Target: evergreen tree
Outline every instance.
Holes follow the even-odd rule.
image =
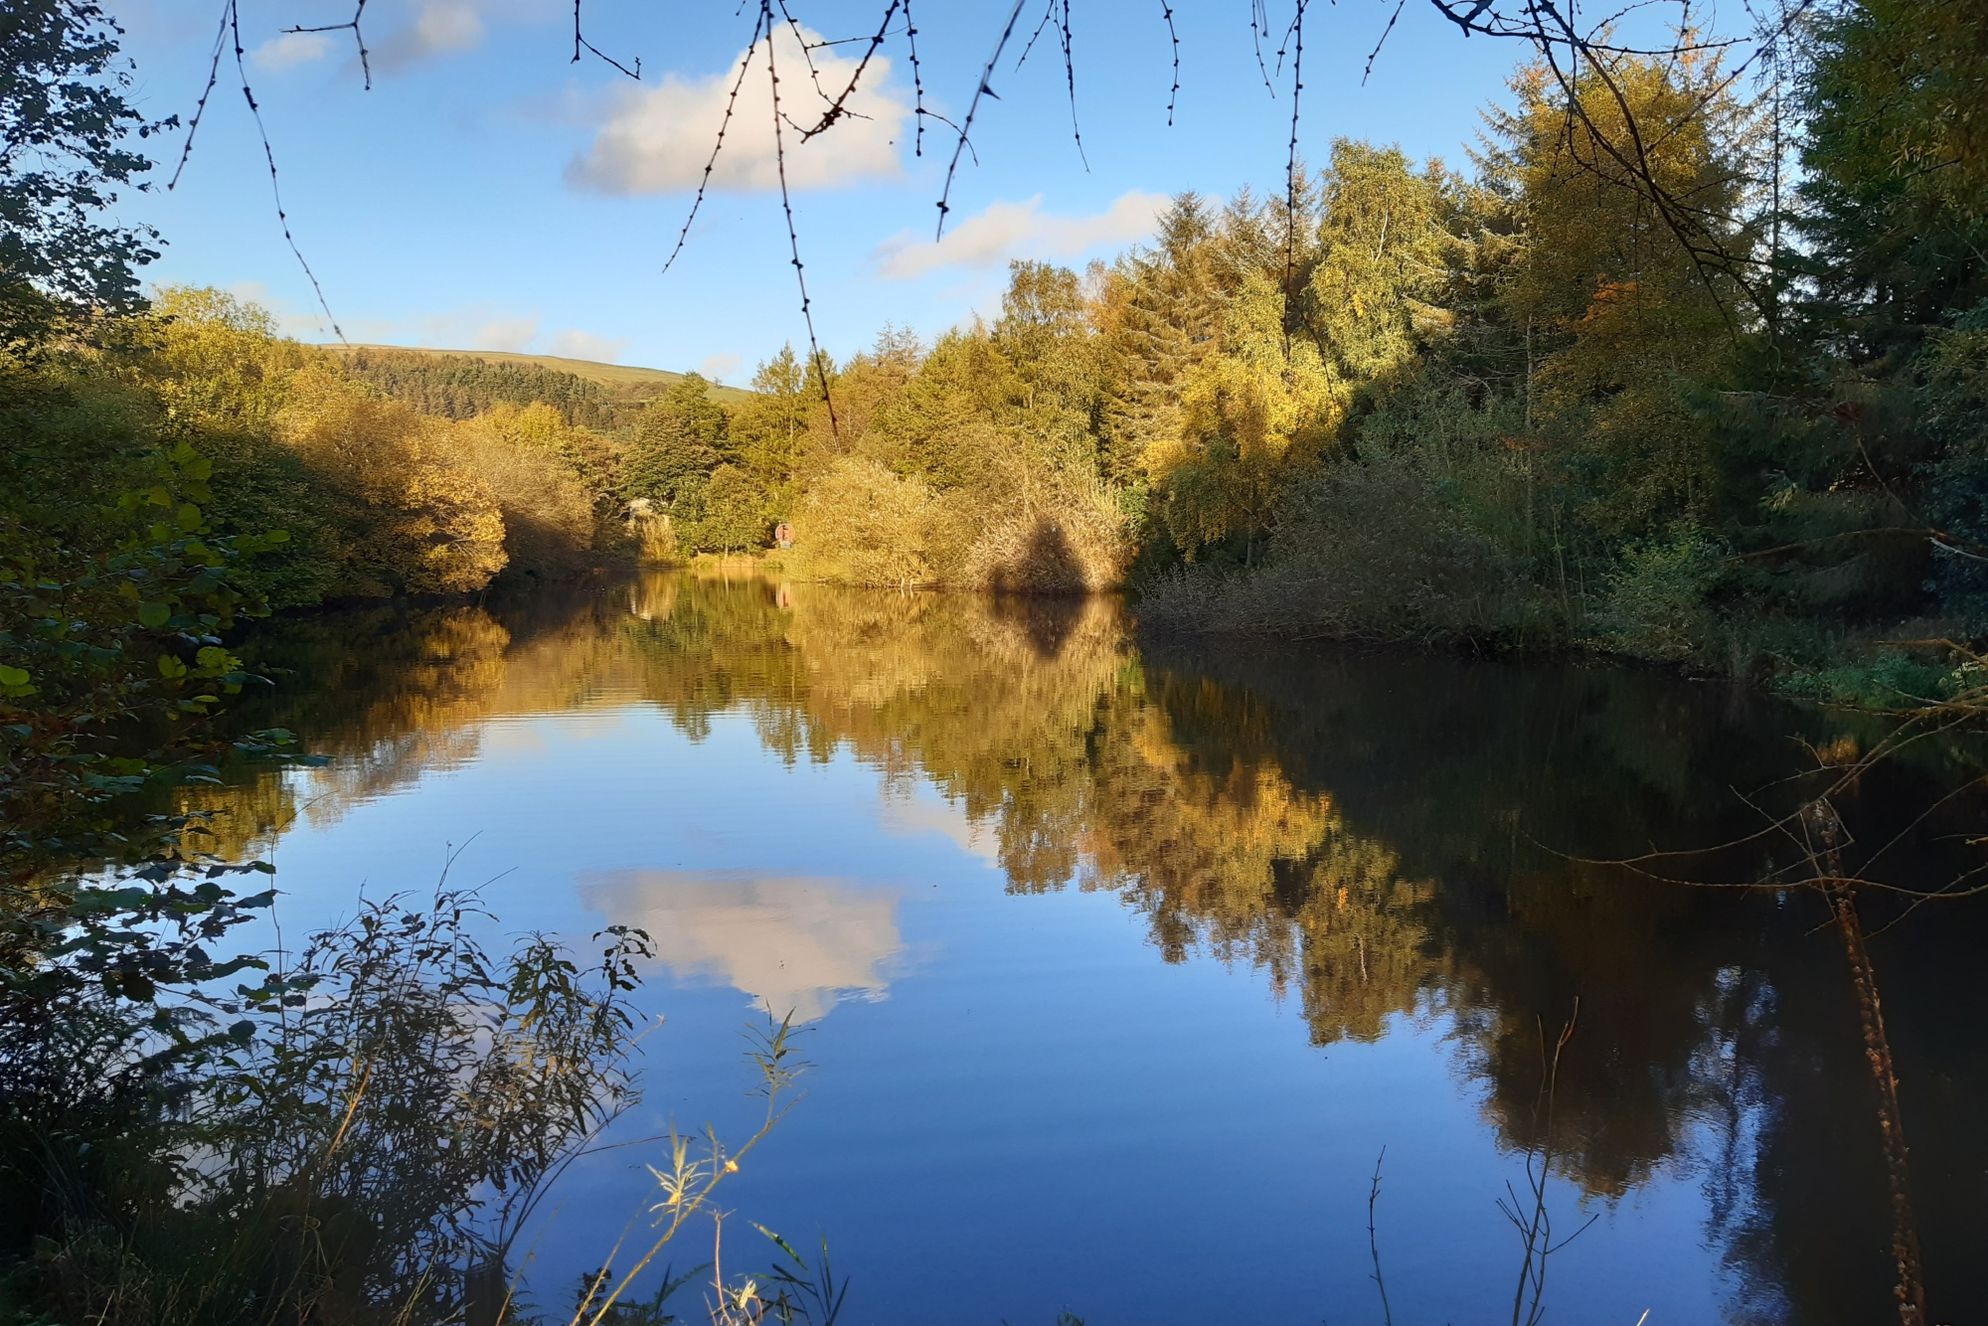
[[[675,383],[638,418],[627,446],[623,470],[623,494],[628,500],[645,500],[658,512],[689,522],[701,518],[703,487],[709,475],[724,460],[728,421],[722,408],[709,399],[708,382],[693,372]]]
[[[1105,390],[1100,427],[1101,465],[1107,477],[1121,482],[1133,477],[1148,446],[1178,434],[1180,423],[1178,393],[1188,371],[1214,350],[1221,317],[1212,241],[1214,231],[1207,204],[1189,191],[1176,196],[1161,221],[1153,250],[1133,253],[1113,275],[1126,289],[1112,304],[1114,322],[1104,330]]]

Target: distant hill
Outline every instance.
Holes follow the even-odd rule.
[[[519,405],[541,400],[560,409],[570,423],[610,427],[687,375],[672,371],[516,352],[335,344],[321,347],[345,359],[356,375],[384,393],[443,417],[467,418],[503,401]],[[751,398],[749,392],[713,383],[711,397],[722,404],[735,405]]]

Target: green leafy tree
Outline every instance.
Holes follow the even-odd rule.
[[[1397,148],[1380,149],[1341,138],[1335,141],[1323,188],[1324,210],[1318,233],[1318,256],[1310,273],[1311,326],[1321,351],[1345,393],[1405,368],[1421,349],[1424,337],[1448,321],[1436,302],[1447,285],[1458,242],[1447,229],[1446,181],[1439,165],[1417,172]]]
[[[1802,147],[1803,231],[1815,249],[1812,271],[1822,302],[1810,311],[1827,323],[1834,343],[1859,360],[1912,346],[1954,313],[1988,298],[1988,115],[1981,107],[1988,59],[1981,37],[1983,16],[1976,6],[1935,0],[1860,0],[1820,6],[1797,95],[1807,124]]]
[[[129,312],[142,305],[137,272],[157,255],[158,234],[147,226],[121,224],[108,216],[124,189],[145,187],[139,180],[152,163],[126,143],[165,126],[148,123],[128,101],[132,75],[119,53],[120,28],[94,0],[17,0],[0,13],[0,351],[35,353],[50,336],[96,314]]]
[[[1015,421],[1038,463],[1058,468],[1093,468],[1096,462],[1092,426],[1097,404],[1096,339],[1090,324],[1088,303],[1076,272],[1042,262],[1017,261],[1010,264],[1010,284],[1003,297],[1002,314],[993,329],[994,344],[1010,363]]]
[[[693,518],[690,511],[710,473],[724,460],[728,421],[723,408],[710,399],[707,381],[693,372],[671,385],[662,397],[645,410],[637,422],[626,449],[622,478],[624,497],[650,502],[657,510]]]
[[[705,550],[728,553],[759,549],[766,544],[772,522],[767,511],[767,495],[746,471],[736,465],[726,464],[714,471],[705,486],[703,497],[703,513],[695,534],[698,545]]]

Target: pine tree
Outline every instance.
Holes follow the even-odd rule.
[[[1219,329],[1220,305],[1212,242],[1214,231],[1207,206],[1199,196],[1189,191],[1176,196],[1161,220],[1154,249],[1131,254],[1112,276],[1125,286],[1122,297],[1113,302],[1114,322],[1104,330],[1105,391],[1100,424],[1101,465],[1108,478],[1123,482],[1134,477],[1147,446],[1178,434],[1180,423],[1179,392],[1186,373],[1215,349]]]

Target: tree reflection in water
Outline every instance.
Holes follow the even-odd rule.
[[[791,764],[848,753],[895,781],[921,780],[956,807],[1017,895],[1065,889],[1111,892],[1142,917],[1161,960],[1245,963],[1297,1002],[1313,1044],[1380,1039],[1394,1019],[1441,1012],[1453,1025],[1456,1072],[1483,1085],[1489,1117],[1514,1150],[1536,1149],[1541,1026],[1558,1027],[1578,999],[1581,1027],[1557,1073],[1554,1171],[1610,1201],[1681,1165],[1705,1176],[1710,1228],[1746,1287],[1730,1309],[1736,1321],[1865,1321],[1889,1315],[1885,1184],[1853,998],[1812,896],[1677,888],[1576,859],[1743,837],[1755,814],[1733,791],[1773,784],[1804,757],[1788,740],[1869,742],[1869,724],[1622,669],[1337,650],[1181,648],[1137,640],[1114,600],[1022,604],[658,575],[578,604],[404,611],[286,625],[257,641],[257,661],[299,677],[244,721],[291,727],[333,761],[326,770],[249,779],[200,800],[227,813],[228,850],[247,851],[297,813],[321,820],[474,749],[489,717],[642,703],[697,739],[721,712],[747,715],[763,746]],[[1971,910],[1909,920],[1877,941],[1914,1146],[1933,1305],[1988,1302],[1988,1276],[1971,1233],[1988,1147],[1970,1115],[1988,1085]],[[897,932],[886,898],[809,912],[800,883],[628,876],[590,883],[604,912],[625,906],[683,937],[668,962],[708,972],[759,998],[825,1012],[835,990],[881,992]],[[1947,752],[1873,769],[1839,809],[1869,825],[1900,824],[1952,776]],[[1760,839],[1715,862],[1721,878],[1746,882],[1786,864],[1784,848]],[[801,972],[769,978],[738,934],[764,925],[802,959]],[[1920,846],[1927,879],[1942,869],[1934,823]]]

